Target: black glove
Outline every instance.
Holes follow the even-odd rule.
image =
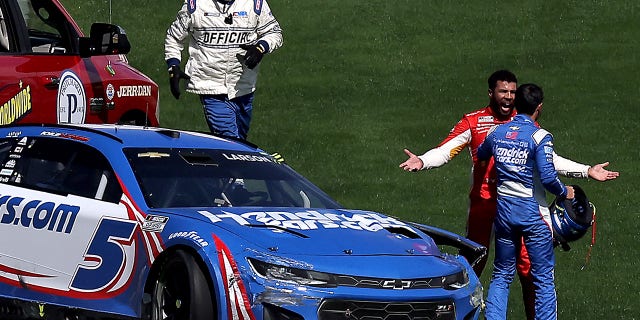
[[[244,57],[245,65],[250,69],[254,69],[257,65],[262,59],[266,51],[265,47],[262,43],[258,42],[257,44],[241,44],[239,48],[246,50],[246,53]]]
[[[179,65],[171,65],[168,70],[170,78],[169,83],[170,81],[170,86],[171,92],[175,99],[179,99],[180,93],[180,79],[184,79],[188,80],[191,78],[180,69]]]

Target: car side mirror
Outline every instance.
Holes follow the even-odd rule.
[[[129,53],[131,47],[124,29],[116,25],[104,23],[93,23],[90,32],[90,37],[80,37],[79,42],[80,56],[84,58],[99,55],[124,54]]]

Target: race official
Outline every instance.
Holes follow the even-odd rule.
[[[477,149],[484,140],[491,127],[508,122],[516,115],[513,103],[516,94],[517,84],[517,78],[513,73],[507,70],[498,70],[488,77],[488,89],[489,105],[485,107],[464,115],[460,121],[452,128],[448,136],[436,147],[419,156],[406,149],[404,151],[409,158],[399,166],[406,171],[427,170],[440,167],[446,164],[464,149],[468,147],[472,161],[472,183],[469,195],[469,206],[466,227],[466,237],[484,246],[489,250],[493,231],[493,225],[497,210],[497,195],[495,170],[491,158],[488,162],[477,161]],[[576,178],[585,178],[590,177],[595,180],[604,181],[616,178],[620,173],[606,170],[607,162],[591,166],[581,164],[554,154],[554,164],[560,175]],[[519,257],[518,266],[518,272],[522,285],[522,290],[528,319],[533,319],[534,290],[529,272],[530,268],[525,249]],[[486,262],[486,257],[473,267],[479,278],[484,269]],[[466,255],[465,251],[460,253]]]
[[[281,28],[266,0],[186,0],[166,33],[165,44],[165,59],[169,69],[171,92],[177,100],[180,95],[180,79],[188,80],[186,91],[199,95],[209,129],[214,133],[246,139],[249,131],[259,65],[265,54],[270,53],[282,46],[283,40]],[[183,72],[180,67],[184,41],[188,38],[188,59]]]
[[[557,302],[554,279],[554,267],[555,261],[550,212],[547,208],[545,188],[560,199],[573,199],[573,187],[564,185],[559,179],[553,163],[554,154],[553,137],[549,132],[538,127],[536,122],[542,110],[543,102],[543,90],[535,84],[524,84],[517,89],[515,103],[517,114],[512,121],[493,128],[477,151],[478,161],[488,161],[494,159],[497,176],[497,215],[494,223],[495,241],[495,252],[494,267],[488,293],[485,315],[487,320],[507,318],[507,305],[509,294],[509,287],[513,280],[516,270],[516,260],[523,239],[531,264],[531,274],[535,290],[535,320],[557,319]]]

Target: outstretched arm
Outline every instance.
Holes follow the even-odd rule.
[[[409,157],[406,161],[400,164],[399,167],[406,171],[417,171],[422,169],[423,165],[423,163],[421,159],[417,156],[407,149],[403,149],[404,153]]]
[[[598,164],[592,166],[588,169],[588,173],[589,177],[595,180],[600,181],[604,181],[616,179],[619,175],[619,172],[615,171],[610,171],[604,168],[609,165],[609,161],[604,163]]]

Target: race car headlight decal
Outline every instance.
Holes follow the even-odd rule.
[[[474,290],[470,298],[470,303],[474,308],[481,307],[483,304],[483,289],[482,287],[479,283]]]
[[[454,274],[444,277],[443,286],[446,289],[450,290],[454,290],[462,288],[468,285],[470,281],[466,270],[463,269],[463,270]]]
[[[330,274],[314,271],[273,264],[249,258],[248,260],[254,271],[260,276],[268,280],[281,281],[287,282],[299,285],[318,287],[337,287],[337,282],[334,276]]]

